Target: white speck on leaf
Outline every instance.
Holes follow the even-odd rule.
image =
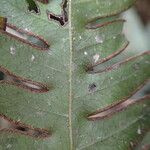
[[[73,72],[74,71],[77,69],[77,65],[74,63],[72,63],[72,68],[71,66]]]
[[[85,51],[84,54],[85,55],[89,54]]]
[[[80,37],[79,35],[79,39],[82,39],[81,35]]]
[[[25,28],[26,31],[29,31],[28,28]]]
[[[141,130],[142,129],[138,128],[137,133],[140,134],[141,134]]]
[[[103,137],[97,137],[97,140],[101,139]]]
[[[95,37],[95,39],[97,43],[101,43],[102,45],[103,41],[103,38],[98,35]]]
[[[110,1],[108,4],[109,6],[113,4],[111,3]]]
[[[35,56],[33,54],[31,57],[31,61],[34,61],[35,60]]]
[[[133,148],[134,144],[133,141],[132,143],[131,141],[130,144]]]
[[[12,146],[13,145],[9,144],[5,147],[8,149],[12,147]]]
[[[99,59],[100,55],[99,57],[99,54],[97,54],[93,56],[94,62],[96,63]]]
[[[116,39],[116,36],[113,36],[113,39]]]
[[[19,122],[20,121],[20,117],[17,121]]]
[[[48,55],[52,55],[52,51],[50,49],[48,52]]]
[[[13,55],[17,54],[16,53],[16,49],[14,47],[10,47],[10,53]]]
[[[50,107],[51,105],[50,101],[49,100],[47,103]]]
[[[149,64],[150,62],[150,61],[145,61],[146,64]]]
[[[37,114],[37,116],[41,117],[46,113],[41,112],[43,111],[39,111],[35,113]]]

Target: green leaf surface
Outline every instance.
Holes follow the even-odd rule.
[[[118,14],[130,7],[136,0],[68,0],[67,9],[69,20],[67,26],[62,26],[56,21],[48,19],[47,11],[60,16],[62,12],[61,4],[63,0],[49,0],[49,4],[45,4],[35,1],[41,13],[28,12],[28,4],[26,0],[0,0],[0,16],[3,17],[0,21],[0,65],[8,70],[17,76],[37,82],[45,84],[52,88],[46,93],[33,93],[9,84],[0,84],[0,113],[15,121],[20,121],[25,124],[30,125],[36,128],[48,129],[51,133],[51,137],[44,139],[38,139],[24,135],[0,131],[0,150],[59,150],[127,150],[139,135],[137,131],[140,125],[141,131],[146,130],[149,126],[148,116],[149,98],[139,103],[132,105],[126,109],[116,113],[108,118],[92,121],[87,119],[88,115],[98,110],[103,109],[111,105],[129,97],[142,85],[147,81],[150,76],[150,56],[148,52],[128,60],[120,60],[117,55],[118,61],[115,66],[116,61],[111,58],[113,54],[123,50],[129,42],[122,33],[123,20],[118,19]],[[33,46],[9,35],[4,30],[4,19],[7,18],[7,25],[12,25],[25,31],[43,38],[51,46],[46,50],[40,50]],[[100,64],[93,68],[95,72],[102,70],[102,73],[96,73],[91,74],[86,71],[88,65],[93,65],[99,58]],[[101,26],[91,30],[87,26],[90,22],[94,27],[96,23]],[[91,92],[90,85],[94,84],[94,88]],[[33,42],[32,37],[26,40]],[[107,57],[110,61],[104,62]]]

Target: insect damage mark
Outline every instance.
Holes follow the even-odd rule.
[[[18,76],[17,76],[10,72],[6,69],[1,66],[0,67],[0,83],[8,84],[17,86],[17,87],[26,89],[27,90],[34,93],[41,93],[48,92],[50,89],[45,85],[41,83],[32,81],[24,78],[22,78]]]
[[[89,85],[88,90],[90,93],[94,93],[96,91],[97,85],[94,83],[90,84]]]
[[[61,15],[57,15],[47,10],[48,19],[51,20],[52,20],[59,23],[61,26],[65,26],[68,22],[68,15],[67,8],[68,0],[63,0],[62,4],[61,5],[62,11]]]
[[[51,136],[51,133],[47,130],[46,129],[34,128],[33,127],[20,122],[21,121],[15,121],[1,114],[0,115],[0,132],[7,132],[21,134],[28,136],[30,136],[34,138],[47,138]]]

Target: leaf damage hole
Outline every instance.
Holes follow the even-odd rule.
[[[32,81],[24,78],[22,78],[18,76],[17,76],[10,72],[6,69],[1,66],[0,67],[0,83],[3,83],[17,86],[17,87],[26,89],[27,90],[34,93],[42,93],[47,92],[51,89],[47,88],[49,87],[41,83]]]
[[[34,138],[47,138],[51,136],[50,130],[49,132],[47,129],[33,128],[33,127],[20,122],[21,121],[15,121],[1,114],[0,115],[0,132],[7,132],[21,134],[28,136],[30,136]]]
[[[5,29],[4,27],[1,31],[0,29],[1,33],[3,33],[15,38],[20,41],[30,45],[31,46],[38,49],[43,50],[48,50],[50,46],[47,41],[43,39],[43,38],[36,35],[30,32],[20,29],[19,29],[16,27],[7,23],[6,24]]]
[[[27,4],[28,4],[28,8],[29,12],[32,12],[38,14],[40,13],[40,11],[38,6],[34,0],[26,0]]]
[[[61,26],[64,26],[65,23],[62,16],[53,14],[51,13],[49,13],[49,19],[54,20],[60,23]]]
[[[97,111],[88,115],[87,119],[91,121],[93,121],[103,119],[111,116],[118,112],[122,111],[123,110],[124,110],[130,106],[140,102],[142,102],[146,100],[150,100],[150,94],[146,95],[142,94],[145,93],[145,90],[150,87],[150,81],[146,81],[145,83],[138,88],[137,89],[133,95],[129,98],[125,100],[123,100],[119,102],[109,106],[103,109]]]
[[[28,128],[20,126],[16,126],[15,129],[22,131],[20,132],[24,132],[28,131]]]
[[[54,21],[59,23],[61,26],[65,26],[68,22],[68,14],[67,10],[68,0],[63,0],[62,4],[61,5],[62,11],[61,15],[57,15],[47,10],[48,19],[50,20],[54,20]]]
[[[4,80],[5,76],[5,75],[1,70],[0,73],[0,81],[3,80]]]

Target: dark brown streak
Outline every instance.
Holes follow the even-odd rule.
[[[6,30],[7,18],[0,17],[0,32],[2,30]]]
[[[129,42],[125,43],[125,44],[122,49],[119,50],[110,55],[109,56],[98,61],[94,64],[93,65],[89,65],[87,68],[87,72],[91,72],[93,69],[95,67],[101,64],[110,60],[115,57],[121,53],[126,49],[129,44]]]
[[[51,135],[51,133],[47,130],[46,129],[34,128],[31,126],[25,124],[19,121],[15,121],[9,118],[4,115],[0,114],[0,132],[7,132],[11,133],[22,134],[28,136],[30,136],[34,138],[40,138],[44,139],[50,137]],[[4,124],[2,123],[5,122]]]
[[[61,5],[62,11],[61,15],[57,15],[47,10],[48,19],[53,20],[57,22],[62,26],[64,26],[68,23],[68,19],[67,6],[68,0],[63,0],[62,4]]]
[[[30,32],[24,31],[26,30],[19,29],[16,27],[10,24],[6,23],[5,29],[1,30],[0,29],[0,33],[11,36],[12,37],[24,43],[28,44],[33,47],[40,50],[48,50],[50,46],[49,46],[48,42],[43,39],[43,38],[36,35]],[[36,43],[32,42],[36,40]],[[16,34],[14,33],[12,32],[16,32]],[[16,35],[17,34],[19,35]]]
[[[121,19],[118,19],[114,20],[106,22],[99,24],[92,24],[92,22],[88,23],[86,26],[87,29],[95,29],[100,28],[104,26],[110,25],[110,24],[118,22],[124,22],[127,20]]]
[[[127,108],[132,105],[136,103],[143,102],[145,100],[150,100],[150,95],[146,96],[145,96],[141,98],[137,99],[128,99],[124,101],[122,101],[114,105],[112,105],[104,109],[91,114],[87,117],[88,120],[93,121],[102,119],[107,118],[115,114],[116,113],[126,109]]]
[[[67,9],[67,5],[68,1],[66,0],[64,0],[64,4],[63,2],[62,5],[63,13],[62,11],[63,17],[65,22],[68,22],[68,18]]]
[[[92,71],[95,69],[93,68],[89,68],[92,70],[87,70],[88,73],[93,74],[107,72],[112,70],[115,69],[119,68],[120,66],[128,62],[136,59],[141,56],[148,55],[150,55],[150,51],[147,51],[143,53],[133,57],[130,57],[123,61],[117,63],[111,66],[105,68],[105,69],[97,71]]]
[[[23,88],[31,92],[36,93],[42,93],[47,92],[51,89],[49,88],[48,87],[48,86],[41,83],[32,81],[21,77],[17,76],[14,74],[10,72],[6,69],[1,66],[0,67],[0,73],[1,77],[0,80],[1,78],[0,83],[3,84],[1,83],[6,84],[10,84],[16,86],[20,88]]]

